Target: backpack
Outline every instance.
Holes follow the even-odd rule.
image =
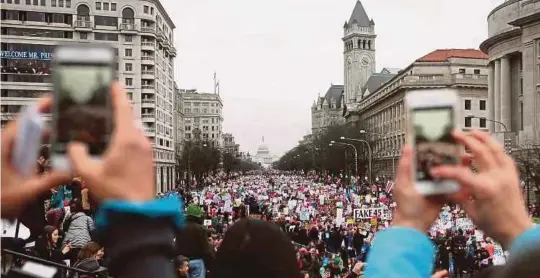
[[[65,232],[67,232],[72,222],[78,218],[81,217],[80,215],[76,217],[72,217],[75,215],[70,215],[68,219],[65,220],[62,226],[62,230]]]

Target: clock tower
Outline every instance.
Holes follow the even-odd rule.
[[[344,29],[344,36],[342,39],[344,43],[344,85],[345,103],[350,104],[359,101],[362,97],[362,93],[368,79],[376,71],[375,52],[375,41],[376,37],[375,30],[375,24],[373,20],[369,18],[360,0],[358,0],[355,6],[352,14],[349,20],[345,22]]]

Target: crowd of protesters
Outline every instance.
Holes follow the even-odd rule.
[[[538,277],[540,255],[540,229],[534,225],[525,206],[515,165],[504,149],[486,134],[478,131],[467,133],[455,131],[452,137],[470,151],[471,156],[464,156],[462,164],[441,166],[430,170],[434,178],[455,180],[462,186],[459,193],[447,196],[422,196],[415,188],[412,174],[413,149],[408,146],[403,148],[394,183],[364,184],[355,178],[308,175],[264,175],[209,178],[207,185],[203,190],[184,189],[156,198],[153,170],[152,147],[134,121],[127,94],[116,85],[112,92],[115,115],[115,130],[107,151],[99,162],[91,158],[84,143],[72,142],[67,149],[75,176],[48,168],[49,162],[45,156],[38,159],[40,174],[29,178],[21,176],[11,163],[12,148],[17,132],[17,122],[9,123],[2,132],[2,182],[1,207],[2,218],[19,219],[32,233],[24,243],[38,255],[49,260],[69,260],[70,265],[90,268],[92,272],[107,273],[114,278],[173,277],[210,277],[214,278],[251,277],[391,277],[444,277],[448,275],[460,276],[476,270],[475,277],[492,277],[493,272],[500,277]],[[505,265],[492,266],[500,256],[495,243],[500,243],[500,250],[510,251]],[[52,101],[46,98],[38,103],[38,111],[46,112]],[[88,189],[90,207],[83,205],[83,189]],[[57,277],[88,275],[61,271]],[[476,172],[472,172],[470,165],[475,160]],[[98,204],[94,213],[91,202]]]

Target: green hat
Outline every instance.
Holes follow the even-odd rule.
[[[192,204],[187,207],[186,212],[188,216],[191,216],[199,218],[202,216],[202,209],[197,205]]]

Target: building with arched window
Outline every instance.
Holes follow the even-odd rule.
[[[104,1],[58,0],[0,0],[2,5],[1,16],[1,102],[1,120],[2,126],[15,117],[22,107],[33,103],[44,93],[52,90],[50,75],[51,58],[55,45],[67,43],[103,43],[113,45],[118,56],[117,75],[119,82],[124,85],[133,104],[135,115],[141,119],[146,135],[153,143],[157,192],[161,192],[175,188],[174,86],[174,59],[176,55],[173,33],[175,26],[159,0],[108,0]]]

